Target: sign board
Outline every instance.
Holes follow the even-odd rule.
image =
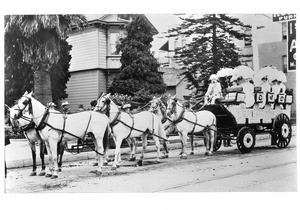
[[[296,14],[273,14],[273,22],[287,21],[290,20],[296,20]]]
[[[287,55],[288,65],[288,70],[296,70],[296,20],[292,20],[294,21],[288,21],[288,35],[287,39],[288,49]]]

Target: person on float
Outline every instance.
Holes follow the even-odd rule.
[[[286,92],[285,94],[286,90],[286,87],[283,83],[281,78],[278,78],[277,84],[279,89],[279,94],[283,94],[286,95]],[[284,108],[283,104],[280,104],[280,108],[283,109],[284,109]]]
[[[218,81],[218,79],[216,75],[214,74],[212,74],[209,79],[212,82],[209,85],[208,89],[205,95],[204,105],[205,104],[215,104],[215,100],[218,98],[221,98],[222,94],[222,90],[221,85]]]
[[[243,87],[243,91],[245,94],[245,107],[248,108],[253,108],[254,102],[255,104],[254,91],[254,84],[249,81],[253,79],[251,78],[245,78],[244,80],[243,78],[240,86]]]
[[[278,95],[280,92],[280,86],[278,84],[278,79],[276,78],[277,79],[273,79],[271,83],[271,87],[270,90],[271,88],[271,93],[273,93],[274,100],[275,101],[271,103],[271,109],[275,109],[275,103],[277,100]]]
[[[267,93],[270,92],[270,88],[271,88],[270,84],[268,80],[268,76],[267,75],[265,76],[261,79],[261,84],[260,84],[262,95],[262,102],[259,103],[259,108],[262,109],[265,107],[267,99]]]

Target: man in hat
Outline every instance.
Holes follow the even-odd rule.
[[[212,74],[209,79],[212,82],[209,85],[208,89],[205,95],[204,105],[205,104],[215,104],[215,101],[217,98],[221,98],[222,92],[221,86],[217,79],[218,79],[217,76],[218,75]]]
[[[130,110],[131,106],[130,104],[126,104],[122,106],[122,111],[123,109],[126,113],[130,114]]]
[[[50,110],[55,110],[56,104],[52,102],[51,102],[47,104],[47,106],[49,109]]]
[[[62,103],[62,107],[61,112],[64,114],[69,114],[72,112],[70,110],[68,101],[66,101]]]

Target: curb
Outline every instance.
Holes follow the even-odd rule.
[[[84,152],[80,153],[70,153],[65,151],[63,158],[63,163],[75,161],[79,161],[86,160],[95,159],[95,152],[93,151]],[[32,160],[30,152],[29,145],[26,149],[28,153],[28,157],[23,159],[16,159],[8,161],[6,161],[7,168],[10,169],[17,168],[28,167],[32,166]],[[170,144],[168,145],[170,150],[180,149],[181,147],[181,141],[178,136],[170,136],[169,139]],[[153,142],[148,143],[148,145],[145,153],[155,152],[156,151],[156,147],[155,147]],[[194,138],[194,143],[195,147],[205,146],[204,145],[204,143],[201,138]],[[263,134],[261,135],[257,135],[256,140],[265,140],[270,139],[270,138],[269,134]],[[123,155],[127,154],[126,155],[130,154],[130,148],[126,147],[127,148],[121,148],[121,154]],[[114,158],[114,149],[109,149],[108,154],[109,158]],[[17,140],[12,140],[12,142],[16,142],[20,143],[21,140],[22,144],[28,143],[26,139],[19,139]],[[41,165],[41,161],[38,154],[36,159],[37,165],[38,169]],[[141,142],[139,142],[137,146],[137,157],[141,151]],[[190,141],[188,140],[187,146],[189,150],[190,148]],[[47,166],[48,161],[48,157],[46,155],[45,160]],[[162,146],[161,145],[161,151],[164,151],[162,150]],[[293,136],[295,136],[295,133],[293,133]]]

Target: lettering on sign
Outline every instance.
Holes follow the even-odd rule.
[[[292,20],[296,20],[296,14],[273,14],[273,22],[285,21]]]
[[[296,20],[292,20],[294,21],[288,21],[288,38],[287,42],[288,46],[288,70],[296,70]]]

